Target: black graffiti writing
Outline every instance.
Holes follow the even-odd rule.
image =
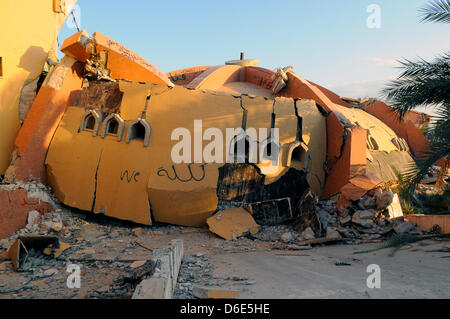
[[[198,167],[202,169],[202,174],[200,177],[196,177],[192,170],[191,166],[194,165],[191,163],[187,165],[189,175],[190,175],[188,178],[184,178],[180,176],[175,167],[175,165],[172,165],[172,177],[168,170],[161,166],[158,170],[157,175],[162,177],[166,176],[169,180],[174,181],[176,180],[180,182],[185,183],[192,181],[200,182],[201,181],[205,178],[206,174],[205,170],[205,166],[209,164],[208,163],[202,164]]]
[[[140,174],[139,172],[133,171],[130,176],[128,169],[122,172],[120,176],[121,181],[125,180],[124,179],[125,176],[128,183],[129,183],[133,181],[135,182],[139,182],[138,177]]]

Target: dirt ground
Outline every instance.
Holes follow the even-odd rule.
[[[67,228],[64,234],[58,233],[59,238],[71,246],[57,259],[37,253],[30,257],[30,264],[26,272],[15,272],[10,261],[0,262],[0,299],[57,298],[129,298],[133,290],[117,288],[117,280],[134,271],[133,262],[149,260],[152,254],[150,249],[167,247],[171,239],[184,239],[184,256],[174,298],[193,298],[192,291],[194,286],[207,286],[239,291],[239,298],[450,298],[450,278],[448,272],[450,261],[449,242],[428,240],[406,246],[391,257],[389,248],[361,255],[353,252],[379,247],[382,243],[360,244],[339,244],[313,247],[299,251],[290,251],[273,249],[282,233],[289,230],[288,226],[263,227],[259,239],[245,237],[235,241],[223,240],[204,228],[195,228],[164,225],[142,227],[62,207],[58,212]],[[66,282],[69,274],[66,270],[68,264],[78,264],[81,268],[81,289],[68,289]],[[366,282],[368,275],[367,266],[371,264],[378,264],[381,270],[381,288],[368,288]],[[12,244],[11,239],[0,243],[4,248]]]

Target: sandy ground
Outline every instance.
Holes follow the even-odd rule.
[[[152,248],[166,248],[171,239],[184,239],[185,258],[183,262],[175,297],[180,298],[193,297],[188,291],[195,285],[210,286],[239,291],[239,298],[450,298],[450,263],[449,252],[435,252],[443,247],[449,247],[449,243],[429,240],[407,246],[393,256],[389,256],[390,248],[364,254],[354,254],[355,251],[379,247],[379,243],[374,244],[317,246],[305,251],[272,250],[273,242],[243,238],[236,241],[225,241],[205,229],[162,225],[154,227],[145,227],[136,232],[136,226],[100,218],[94,218],[77,213],[66,217],[80,220],[70,228],[71,235],[63,239],[70,243],[70,248],[57,260],[48,257],[39,259],[29,272],[14,272],[10,261],[0,262],[0,291],[17,290],[7,293],[0,293],[0,298],[121,298],[126,296],[107,294],[108,290],[117,278],[130,270],[130,263],[151,258],[151,252],[141,246]],[[66,283],[68,275],[66,268],[71,262],[81,266],[81,289],[68,289]],[[381,270],[381,288],[368,289],[366,282],[368,275],[367,266],[371,264],[378,264]],[[59,271],[51,277],[39,279],[45,272],[52,269]],[[36,279],[20,290],[29,279]]]
[[[449,253],[428,252],[424,251],[439,248],[443,245],[430,242],[425,246],[416,245],[396,253],[393,257],[388,256],[392,250],[386,249],[371,253],[354,255],[354,251],[374,248],[378,245],[346,245],[319,247],[303,253],[306,256],[280,256],[280,252],[259,252],[215,255],[212,262],[215,266],[215,273],[223,276],[232,275],[247,276],[255,284],[243,287],[229,286],[241,291],[240,298],[280,298],[285,299],[296,298],[450,298],[450,258],[443,258]],[[366,268],[372,264],[380,265],[381,275],[381,288],[368,288],[366,281],[369,275]]]

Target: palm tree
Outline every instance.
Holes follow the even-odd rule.
[[[439,22],[450,23],[450,2],[447,0],[436,0],[431,2],[419,11],[422,18],[420,22]]]
[[[444,157],[446,162],[441,169],[440,178],[444,178],[450,163],[449,155],[450,151],[450,51],[438,57],[433,61],[429,62],[422,59],[399,61],[402,72],[396,80],[390,82],[382,92],[392,105],[394,111],[403,119],[407,112],[420,106],[431,107],[435,108],[437,115],[427,129],[426,134],[430,142],[430,149],[426,152],[417,155],[413,164],[410,169],[405,175],[410,182],[411,190],[423,179],[433,164]],[[421,22],[437,22],[450,23],[450,0],[435,0],[430,2],[420,10]],[[441,179],[437,184],[438,187],[443,184]]]

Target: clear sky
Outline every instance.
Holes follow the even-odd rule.
[[[227,60],[238,59],[241,51],[245,52],[245,58],[259,59],[261,67],[272,69],[283,66],[292,65],[295,72],[307,79],[322,85],[343,96],[358,98],[369,96],[378,96],[383,85],[399,73],[395,68],[397,59],[422,57],[429,59],[450,49],[450,24],[419,23],[418,11],[428,0],[277,0],[229,0],[225,1],[211,0],[173,0],[169,1],[141,0],[115,1],[107,0],[77,0],[81,10],[80,19],[81,28],[91,33],[98,31],[114,39],[145,58],[165,72],[193,66],[222,64]],[[381,28],[368,28],[366,23],[370,13],[366,11],[370,4],[378,4],[381,10]],[[59,38],[61,42],[76,31],[66,24],[62,29]]]

